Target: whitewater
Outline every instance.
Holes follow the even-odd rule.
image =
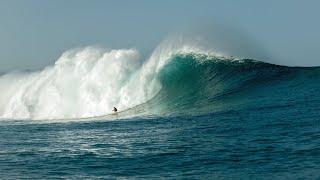
[[[20,72],[6,74],[1,76],[0,81],[1,96],[0,97],[0,110],[1,118],[19,119],[43,119],[66,118],[76,118],[96,116],[110,113],[110,110],[115,106],[123,110],[146,101],[156,93],[161,88],[157,86],[155,78],[156,74],[155,69],[159,68],[157,64],[151,60],[146,63],[142,63],[137,50],[133,49],[106,50],[101,48],[88,47],[71,50],[66,52],[56,61],[54,66],[48,67],[41,71],[28,73]]]

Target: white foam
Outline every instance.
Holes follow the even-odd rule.
[[[139,53],[133,49],[106,50],[90,47],[80,49],[76,49],[65,52],[57,61],[54,66],[46,68],[40,72],[28,73],[10,73],[5,75],[0,78],[0,87],[1,91],[0,100],[0,118],[27,119],[40,119],[73,118],[95,116],[110,113],[113,106],[123,109],[142,102],[146,98],[140,93],[133,93],[136,88],[142,88],[137,84],[130,84],[135,82],[132,78],[139,75],[137,74],[141,66],[141,61],[139,58]]]

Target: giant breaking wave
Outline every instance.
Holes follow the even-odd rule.
[[[252,83],[268,78],[277,77],[282,74],[290,72],[292,68],[284,67],[251,60],[231,57],[214,52],[202,49],[198,47],[184,44],[178,46],[162,43],[147,60],[143,60],[136,49],[128,49],[108,50],[100,48],[90,47],[75,49],[66,52],[56,61],[55,65],[36,72],[19,72],[5,74],[0,77],[0,118],[5,119],[60,119],[93,117],[109,114],[114,106],[132,115],[141,113],[154,114],[200,112],[206,112],[221,108],[219,104],[219,99]]]

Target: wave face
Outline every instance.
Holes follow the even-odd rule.
[[[90,47],[67,51],[58,59],[55,65],[38,72],[18,72],[5,74],[0,77],[0,117],[4,119],[59,119],[91,117],[109,114],[114,106],[121,110],[128,110],[123,113],[132,115],[145,114],[159,115],[168,114],[208,113],[243,107],[245,102],[253,104],[259,100],[260,105],[267,105],[268,93],[264,94],[264,97],[252,95],[251,89],[262,87],[262,92],[276,91],[277,85],[270,85],[270,83],[280,81],[288,86],[292,85],[292,76],[296,76],[295,80],[306,81],[301,76],[302,72],[310,72],[318,74],[318,68],[292,68],[274,65],[248,59],[233,58],[187,46],[174,47],[161,45],[145,62],[141,59],[138,50],[132,49],[108,50]],[[282,96],[279,102],[285,103]]]

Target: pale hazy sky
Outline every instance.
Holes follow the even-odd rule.
[[[320,1],[312,0],[240,0],[164,0],[158,1],[144,0],[35,0],[0,0],[0,72],[9,71],[17,69],[28,69],[35,70],[54,63],[61,53],[71,48],[92,45],[99,45],[111,48],[127,48],[134,47],[146,52],[151,50],[171,32],[182,27],[194,24],[194,22],[213,23],[210,21],[217,21],[228,24],[240,29],[261,45],[271,57],[277,59],[281,64],[296,65],[320,65],[318,54],[320,47]]]

